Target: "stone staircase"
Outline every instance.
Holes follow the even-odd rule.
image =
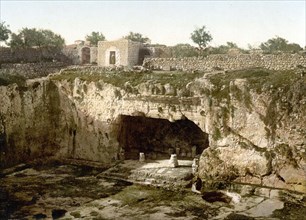
[[[185,188],[193,177],[192,173],[191,162],[185,162],[185,165],[180,166],[173,168],[168,166],[168,160],[160,161],[151,161],[142,163],[138,161],[134,160],[127,160],[122,163],[117,165],[98,175],[99,177],[112,178],[128,181],[139,184],[147,185],[151,185],[159,187],[168,188]]]

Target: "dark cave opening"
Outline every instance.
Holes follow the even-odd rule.
[[[191,159],[200,154],[209,146],[208,134],[204,132],[193,122],[187,119],[179,120],[173,122],[163,119],[150,118],[142,116],[133,116],[121,115],[119,121],[120,129],[118,135],[119,146],[124,151],[125,159],[138,159],[140,151],[146,154],[146,158],[153,159],[162,159],[169,158],[170,154],[176,153],[180,159]]]

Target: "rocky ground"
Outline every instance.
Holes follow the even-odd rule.
[[[0,188],[0,219],[114,219],[235,219],[306,219],[306,195],[283,191],[275,189],[259,188],[252,186],[240,186],[240,195],[229,190],[208,191],[201,189],[202,192],[196,193],[191,191],[192,177],[186,170],[192,170],[187,161],[181,162],[181,166],[177,168],[169,168],[165,161],[154,161],[143,163],[135,161],[125,161],[109,169],[77,165],[54,163],[46,165],[39,164],[31,165],[22,165],[1,171]],[[163,180],[166,188],[162,188],[159,180]],[[170,184],[171,180],[177,184]]]

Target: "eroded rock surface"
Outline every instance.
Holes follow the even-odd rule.
[[[246,185],[234,186],[240,189],[240,193],[222,190],[203,193],[206,200],[202,199],[202,195],[192,193],[190,188],[177,188],[175,191],[173,186],[180,182],[185,183],[180,178],[184,172],[184,166],[180,175],[174,172],[169,176],[178,178],[172,181],[172,185],[161,185],[162,187],[145,186],[128,182],[119,178],[126,178],[128,172],[138,174],[138,178],[149,178],[150,172],[156,179],[158,174],[161,180],[171,181],[168,174],[164,172],[158,173],[154,162],[144,163],[132,161],[124,165],[107,169],[56,163],[42,164],[36,164],[26,167],[19,166],[14,169],[4,170],[6,174],[0,180],[0,216],[4,219],[78,219],[82,218],[87,219],[180,219],[273,219],[304,219],[306,212],[305,194],[299,194],[285,191]],[[139,173],[141,165],[145,173]]]
[[[295,71],[270,71],[257,69],[231,72],[191,73],[118,73],[101,71],[97,68],[69,68],[47,78],[29,81],[22,87],[15,84],[0,87],[0,124],[1,164],[9,165],[45,156],[51,156],[101,162],[108,166],[119,160],[125,151],[118,138],[122,127],[121,116],[133,116],[168,120],[171,122],[189,120],[199,127],[202,132],[208,136],[209,144],[203,147],[200,141],[198,147],[204,149],[199,162],[199,176],[203,179],[248,183],[305,192],[306,169],[305,154],[306,95],[305,75],[296,74]],[[175,149],[188,143],[173,136],[173,142],[170,141],[166,147]],[[190,153],[193,146],[186,146],[183,155]],[[158,142],[160,137],[148,134]],[[141,143],[148,143],[147,139]],[[135,146],[135,153],[139,153]],[[147,134],[143,134],[144,140]]]

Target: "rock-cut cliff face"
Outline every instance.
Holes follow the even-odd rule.
[[[176,152],[183,158],[193,158],[197,153],[200,157],[199,176],[206,181],[226,181],[255,184],[306,192],[306,138],[306,77],[298,71],[270,71],[257,69],[224,73],[220,72],[203,74],[193,73],[121,73],[107,72],[93,68],[70,68],[44,79],[27,81],[26,85],[22,87],[16,85],[0,86],[0,137],[1,165],[7,166],[21,162],[51,155],[60,158],[70,158],[101,162],[107,165],[124,158],[133,159],[140,152],[145,152],[149,158],[168,157],[169,153]]]
[[[60,124],[60,120],[61,110],[59,105],[60,101],[59,92],[55,84],[47,80],[43,79],[41,80],[29,80],[26,85],[11,84],[6,86],[0,86],[0,151],[1,167],[4,167],[17,164],[18,163],[52,155],[59,150],[59,141],[63,127]]]

